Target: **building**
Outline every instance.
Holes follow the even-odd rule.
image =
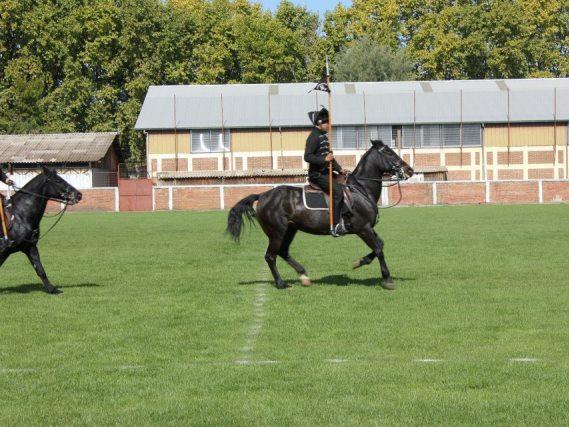
[[[519,80],[427,81],[360,83],[332,83],[334,132],[333,141],[335,153],[343,167],[353,168],[369,144],[369,139],[379,138],[396,148],[404,159],[420,171],[445,172],[436,179],[455,180],[504,180],[567,179],[568,172],[569,79],[525,79]],[[313,83],[293,84],[150,86],[135,128],[146,132],[148,168],[154,178],[164,181],[199,175],[207,171],[217,171],[218,175],[251,174],[258,170],[287,170],[298,171],[306,167],[302,158],[305,140],[311,127],[306,113],[328,103],[327,93],[312,91]]]
[[[117,186],[117,170],[120,159],[120,151],[118,145],[116,132],[101,133],[36,134],[22,135],[0,135],[0,162],[4,167],[8,164],[12,174],[12,178],[18,186],[22,186],[39,173],[38,163],[55,167],[60,175],[73,186],[80,189]]]

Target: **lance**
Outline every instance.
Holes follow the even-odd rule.
[[[332,123],[333,125],[332,116],[332,101],[330,81],[330,70],[328,56],[326,56],[326,79],[328,98],[328,110],[329,114],[328,123],[328,135],[329,149],[330,153],[333,153],[333,132]],[[329,216],[330,232],[334,232],[334,215],[333,192],[333,161],[331,161],[328,166],[329,168]]]

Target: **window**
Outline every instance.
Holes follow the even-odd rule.
[[[479,146],[482,142],[482,129],[480,124],[462,124],[462,138],[461,135],[461,126],[458,124],[450,124],[448,125],[418,125],[414,127],[411,125],[402,126],[402,140],[404,148],[427,148],[450,147],[458,147],[462,144],[464,146]]]
[[[230,152],[230,131],[226,129],[222,137],[221,129],[203,129],[201,130],[191,130],[191,144],[193,153],[224,152]]]
[[[393,147],[395,144],[397,132],[393,133],[393,126],[380,126],[372,125],[367,127],[363,126],[337,126],[333,128],[334,137],[333,142],[334,149],[343,150],[349,150],[364,149],[370,146],[370,140],[375,140],[380,139],[385,143]]]
[[[334,149],[345,150],[353,150],[357,149],[358,145],[359,129],[354,126],[338,126],[333,128],[333,140],[332,142]]]

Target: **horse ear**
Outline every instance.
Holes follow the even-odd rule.
[[[372,146],[376,148],[380,148],[384,146],[385,145],[382,140],[371,140],[371,142]]]
[[[51,168],[45,165],[41,164],[40,167],[42,171],[45,175],[53,175],[57,173],[55,169],[53,168]]]

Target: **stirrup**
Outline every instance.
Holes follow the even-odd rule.
[[[347,232],[346,228],[344,224],[344,220],[342,218],[339,223],[335,226],[333,230],[331,230],[330,234],[334,237],[340,237],[346,234]]]

